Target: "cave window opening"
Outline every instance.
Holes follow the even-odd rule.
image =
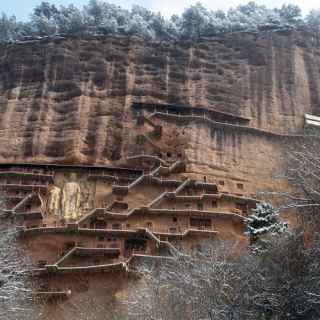
[[[47,261],[45,260],[38,260],[38,263],[37,264],[39,268],[42,268],[46,266],[47,265]]]
[[[244,188],[244,185],[241,183],[237,183],[237,188],[241,190],[245,189]]]
[[[95,228],[98,229],[106,229],[107,227],[107,223],[104,221],[98,220],[95,225]]]
[[[74,242],[66,242],[65,245],[65,249],[68,250],[69,250],[75,247],[76,243]]]
[[[197,203],[197,209],[200,211],[204,210],[203,209],[203,203]]]
[[[211,228],[212,224],[212,223],[211,219],[195,218],[191,218],[190,221],[190,226],[198,229]]]
[[[224,186],[225,184],[226,183],[222,180],[220,180],[219,182],[219,186],[220,185]]]
[[[217,208],[218,207],[217,202],[218,201],[212,201],[212,208]]]
[[[170,158],[171,158],[172,155],[171,152],[167,152],[167,157]]]
[[[175,224],[178,220],[177,217],[173,217],[172,219]]]
[[[241,211],[241,212],[246,214],[248,210],[248,208],[247,204],[243,203],[237,203],[235,204],[236,208],[237,209]]]
[[[144,251],[146,248],[146,244],[147,244],[146,240],[142,239],[137,239],[131,238],[133,239],[127,239],[125,242],[125,249],[128,250],[135,250]]]
[[[128,209],[128,204],[124,202],[116,202],[113,206],[112,204],[111,210],[113,210],[117,212],[117,211],[122,212],[120,211],[124,211]]]
[[[112,225],[112,229],[119,230],[121,229],[121,224],[119,223],[115,223],[113,224]]]
[[[170,227],[169,230],[170,233],[177,233],[177,228],[173,227]]]
[[[168,237],[163,235],[160,235],[160,240],[163,241],[168,241]]]
[[[204,183],[205,182],[207,182],[207,177],[205,175],[203,178]]]
[[[118,248],[119,246],[116,240],[117,239],[113,239],[110,245],[111,248]]]
[[[139,135],[139,136],[136,137],[136,144],[138,145],[142,145],[143,143],[143,137]]]

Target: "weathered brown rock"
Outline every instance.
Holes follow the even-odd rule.
[[[145,42],[135,38],[109,38],[105,40],[71,40],[58,42],[4,46],[0,47],[0,110],[1,114],[0,135],[0,162],[37,162],[94,163],[112,164],[128,155],[131,149],[132,113],[130,103],[134,100],[149,102],[178,104],[194,106],[200,105],[253,118],[250,125],[283,133],[301,132],[304,112],[317,113],[320,93],[318,65],[320,61],[318,39],[312,35],[293,32],[289,34],[270,33],[252,34],[241,33],[227,36],[221,39],[204,41],[195,44],[187,43],[176,44]],[[192,135],[196,135],[199,129],[194,127]],[[194,144],[192,152],[197,154],[197,148]]]
[[[68,302],[55,306],[46,305],[46,319],[74,319],[73,306],[81,305],[85,317],[101,302],[92,306],[91,299],[104,296],[117,300],[117,295],[127,290],[124,275],[136,256],[136,246],[142,239],[144,255],[153,258],[179,243],[191,250],[205,239],[217,238],[234,240],[236,247],[244,247],[248,243],[244,233],[244,219],[256,204],[258,191],[291,191],[287,181],[275,177],[283,172],[283,157],[290,142],[302,138],[305,113],[319,114],[320,93],[319,81],[320,43],[315,35],[300,32],[256,34],[240,33],[194,43],[166,43],[144,42],[136,38],[111,37],[104,40],[76,40],[3,46],[0,51],[0,185],[21,228],[33,264],[43,277],[45,290],[66,292],[71,288],[73,293]],[[110,277],[100,277],[98,272],[106,272],[119,267],[121,287]],[[96,318],[104,318],[104,310],[100,310]],[[38,199],[36,208],[32,204],[33,199]],[[46,164],[30,166],[25,163]],[[109,284],[113,292],[105,290]],[[87,275],[92,270],[98,274]],[[132,170],[118,167],[137,168]]]

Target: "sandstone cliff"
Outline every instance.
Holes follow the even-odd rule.
[[[102,244],[109,245],[118,239],[124,249],[121,227],[135,231],[147,226],[160,234],[179,233],[189,226],[189,211],[203,211],[202,215],[215,214],[212,225],[222,239],[235,239],[241,246],[246,244],[242,225],[237,219],[248,213],[259,191],[291,190],[286,181],[274,178],[281,170],[288,143],[299,140],[303,130],[305,113],[320,114],[320,71],[320,41],[314,34],[293,31],[289,32],[240,33],[195,43],[167,43],[145,42],[136,38],[113,37],[97,40],[70,40],[9,45],[0,47],[0,161],[3,165],[2,186],[8,197],[19,199],[22,213],[27,207],[33,215],[39,212],[27,204],[36,198],[38,207],[47,204],[43,219],[26,221],[28,233],[35,229],[58,228],[57,234],[31,237],[30,246],[35,262],[47,259],[50,266],[65,249],[65,245],[86,244],[87,248],[103,249]],[[84,275],[67,275],[62,278],[50,274],[48,288],[56,290],[65,287],[72,290],[72,298],[60,304],[47,304],[42,319],[79,319],[79,315],[97,314],[96,319],[105,318],[105,296],[117,299],[128,292],[128,279],[116,276]],[[211,110],[212,119],[207,120],[201,112],[195,118],[168,112],[172,105],[192,107],[192,115],[201,110]],[[65,225],[64,218],[73,222],[81,217],[82,229],[88,229],[93,237],[77,235],[78,230]],[[101,212],[120,216],[139,208],[136,218],[118,221]],[[80,167],[85,164],[127,167],[136,167],[139,171],[126,168]],[[154,177],[142,175],[146,160]],[[51,165],[28,166],[21,163],[46,163]],[[106,228],[106,238],[97,237],[102,228]],[[192,237],[186,243],[190,247],[198,237]],[[150,104],[156,104],[157,114],[150,108]],[[173,170],[176,163],[181,164],[180,170]],[[155,163],[164,167],[155,169],[151,165]],[[3,163],[20,163],[11,167]],[[37,195],[28,195],[35,190],[39,191]],[[174,215],[180,210],[179,221]],[[205,189],[213,185],[215,191]],[[60,163],[79,166],[56,165]],[[168,199],[161,196],[170,193]],[[178,200],[176,194],[182,192]]]
[[[188,43],[171,44],[165,43],[144,42],[138,39],[116,38],[107,38],[103,40],[72,40],[33,44],[8,45],[0,47],[0,162],[51,162],[101,164],[114,164],[128,155],[132,148],[132,101],[178,104],[190,106],[202,106],[252,118],[252,126],[283,133],[301,133],[304,112],[319,113],[320,90],[319,81],[320,43],[315,35],[301,32],[273,33],[256,34],[240,33],[194,44]],[[191,143],[192,154],[197,154],[197,143]],[[190,132],[194,137],[198,132]],[[238,142],[233,140],[235,147]]]

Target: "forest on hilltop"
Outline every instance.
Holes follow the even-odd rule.
[[[271,29],[307,27],[318,31],[320,27],[320,10],[313,9],[306,17],[302,17],[301,9],[297,6],[290,4],[277,8],[270,9],[263,5],[259,5],[253,2],[230,9],[226,12],[219,10],[213,11],[206,8],[200,3],[190,6],[180,15],[174,15],[168,19],[164,17],[160,13],[156,13],[135,4],[130,11],[113,4],[98,0],[90,0],[88,4],[82,8],[71,5],[58,7],[47,2],[43,2],[35,8],[28,21],[24,22],[18,21],[15,16],[7,16],[4,12],[0,18],[0,42],[11,42],[27,40],[31,37],[58,36],[67,36],[74,35],[81,36],[114,34],[129,35],[136,35],[146,39],[161,40],[196,40],[203,37],[212,37],[220,34],[240,31],[252,32]]]

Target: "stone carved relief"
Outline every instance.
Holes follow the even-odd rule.
[[[47,211],[49,215],[53,215],[60,216],[61,214],[61,190],[59,187],[53,186],[49,192],[48,203],[47,207]]]
[[[79,185],[75,182],[69,182],[64,185],[62,193],[62,214],[65,219],[77,219],[81,214],[81,190]]]

